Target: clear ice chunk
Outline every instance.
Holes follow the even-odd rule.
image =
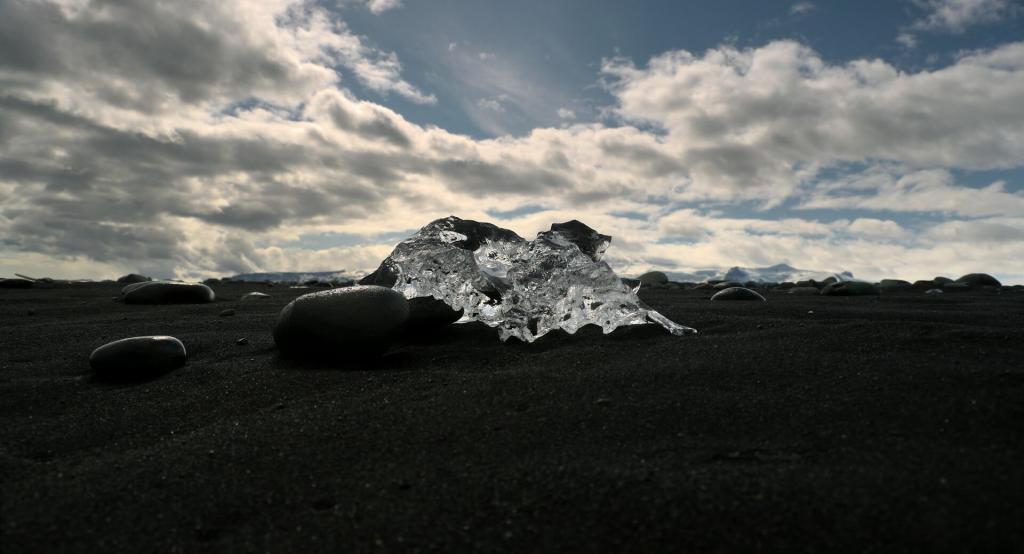
[[[388,286],[409,298],[432,297],[463,313],[462,321],[479,321],[497,329],[503,342],[512,336],[529,343],[557,328],[573,334],[585,324],[599,325],[606,334],[621,326],[657,323],[674,335],[695,334],[696,330],[676,323],[645,305],[637,296],[637,290],[624,284],[602,257],[611,240],[610,236],[600,234],[577,220],[554,225],[530,242],[511,231],[493,225],[450,216],[432,222],[398,245],[375,272],[362,279],[361,283]]]

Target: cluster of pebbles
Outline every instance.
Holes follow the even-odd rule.
[[[274,341],[283,356],[309,358],[372,357],[382,355],[407,327],[434,328],[454,322],[462,313],[433,298],[408,299],[390,288],[374,285],[354,285],[341,288],[328,288],[299,296],[281,310],[273,330]],[[716,281],[694,284],[672,283],[664,272],[652,271],[627,282],[635,286],[658,288],[685,288],[711,292],[713,301],[743,300],[764,302],[767,292],[797,295],[862,296],[907,291],[922,291],[929,294],[1000,288],[1002,284],[989,274],[972,273],[954,280],[943,277],[912,282],[888,279],[875,283],[829,278],[819,282],[811,280],[792,283],[743,283]],[[186,347],[179,339],[169,336],[137,336],[114,341],[96,348],[90,356],[90,364],[97,379],[131,381],[150,379],[184,365],[187,359]],[[192,304],[213,302],[217,296],[209,284],[217,284],[216,280],[199,283],[153,280],[141,275],[129,274],[117,280],[123,285],[120,300],[127,304]],[[19,277],[0,280],[0,288],[27,288],[54,281]],[[270,297],[266,293],[250,292],[241,297],[240,302],[256,302]],[[234,316],[234,308],[220,311],[221,316]],[[312,288],[316,282],[294,288]]]
[[[884,279],[875,283],[853,280],[841,280],[831,276],[821,281],[811,280],[777,283],[752,282],[742,283],[730,281],[713,280],[701,283],[676,283],[669,280],[664,272],[653,271],[644,274],[633,280],[628,280],[631,284],[659,288],[682,288],[692,290],[706,290],[712,293],[711,300],[766,300],[762,293],[770,292],[802,296],[870,296],[898,292],[920,292],[930,295],[958,292],[1001,289],[1002,285],[997,279],[987,273],[970,273],[955,280],[940,276],[930,280],[920,280],[913,282],[895,279]]]
[[[417,299],[409,302],[399,293],[389,288],[371,285],[355,285],[318,291],[299,296],[282,309],[273,330],[274,341],[283,356],[307,358],[373,357],[381,355],[397,339],[411,319],[421,325],[428,323],[447,324],[458,318],[458,312],[438,309],[434,302]],[[184,365],[187,359],[186,347],[179,339],[169,336],[140,336],[121,339],[103,345],[93,351],[88,361],[97,379],[109,381],[138,381],[151,379]],[[120,300],[127,304],[193,304],[213,302],[217,296],[209,284],[216,284],[215,280],[199,283],[154,280],[132,273],[117,280],[123,285]],[[271,297],[263,292],[249,292],[238,299],[243,303],[263,300]],[[222,317],[235,315],[234,308],[219,312]],[[310,288],[316,283],[300,287]]]

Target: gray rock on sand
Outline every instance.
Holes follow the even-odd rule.
[[[668,277],[664,272],[658,271],[649,271],[637,277],[637,280],[644,285],[664,285],[668,283]]]
[[[767,301],[764,297],[758,293],[748,288],[742,287],[731,287],[720,291],[713,295],[710,300],[714,301],[731,300],[754,300]]]
[[[924,294],[933,295],[943,294],[943,289],[933,288],[932,289],[926,290]]]
[[[155,377],[170,370],[180,367],[185,363],[187,356],[184,345],[176,338],[169,336],[141,336],[122,339],[100,346],[91,353],[89,363],[97,378],[108,380],[142,380]]]
[[[864,282],[854,281],[838,281],[830,284],[821,289],[820,295],[835,296],[863,296],[878,295],[879,291],[873,284]]]
[[[300,296],[284,307],[279,315],[273,333],[275,343],[284,355],[338,358],[381,355],[401,333],[409,317],[409,305],[403,295],[391,289],[379,286],[368,285],[326,290]]]
[[[241,301],[254,300],[258,300],[263,299],[270,298],[270,295],[264,293],[258,292],[251,292],[246,294],[241,297]]]
[[[118,278],[116,282],[120,284],[129,284],[147,282],[152,281],[153,279],[144,275],[131,273]]]
[[[812,286],[798,286],[789,289],[787,293],[792,295],[805,296],[815,295],[819,295],[821,291],[817,288]]]
[[[957,283],[964,284],[970,287],[1001,287],[1001,282],[996,279],[991,275],[983,273],[970,273],[959,278],[954,282]]]
[[[195,283],[186,283],[159,281],[154,281],[126,286],[122,291],[125,304],[168,304],[191,303],[205,303],[212,302],[215,298],[215,292],[206,285]]]
[[[34,282],[30,280],[21,278],[0,278],[0,288],[20,289],[31,288],[33,287]]]

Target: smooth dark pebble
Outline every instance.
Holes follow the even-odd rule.
[[[141,380],[151,378],[184,365],[187,358],[186,350],[181,341],[174,337],[157,335],[126,338],[105,344],[94,350],[90,356],[89,362],[97,378],[116,380]]]
[[[361,285],[351,287],[326,290],[300,296],[288,304],[280,313],[273,332],[275,343],[286,356],[345,358],[381,355],[400,334],[409,316],[408,301],[399,293],[386,287]]]

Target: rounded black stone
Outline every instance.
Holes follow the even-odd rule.
[[[730,287],[718,292],[711,297],[711,300],[715,301],[732,300],[755,300],[766,301],[766,299],[760,294],[748,288],[740,287]]]
[[[124,295],[123,301],[128,304],[164,304],[187,303],[205,303],[212,302],[215,297],[214,291],[205,285],[197,283],[186,283],[155,281],[154,282],[142,283],[127,286],[122,291]]]
[[[646,285],[663,285],[668,283],[668,277],[664,272],[658,271],[649,271],[639,276],[637,280]]]
[[[176,338],[169,336],[142,336],[123,339],[106,344],[94,350],[90,356],[90,364],[97,378],[108,380],[141,380],[152,378],[183,365],[187,357],[184,345]]]
[[[913,285],[908,281],[896,279],[883,279],[878,284],[878,288],[887,292],[891,292],[910,289]]]
[[[258,300],[268,298],[270,298],[270,295],[264,293],[258,292],[250,292],[243,295],[240,300],[242,301],[251,300]]]
[[[839,281],[828,285],[821,289],[820,295],[835,296],[860,296],[879,295],[879,289],[870,283],[855,281]]]
[[[33,285],[33,281],[27,279],[17,278],[0,278],[0,288],[31,288]]]
[[[122,296],[127,294],[127,293],[140,287],[144,285],[148,285],[149,284],[163,281],[145,281],[143,282],[138,282],[129,284],[121,288],[121,292]]]
[[[370,285],[326,290],[300,296],[284,307],[280,313],[273,332],[275,343],[284,355],[300,357],[327,357],[331,358],[372,356],[382,354],[401,333],[409,317],[409,304],[401,294],[389,288]]]
[[[1002,283],[989,274],[981,273],[970,273],[959,278],[954,282],[964,284],[970,287],[1000,287]]]
[[[122,284],[128,284],[146,282],[152,281],[152,278],[139,274],[131,273],[118,278],[116,282]]]
[[[409,312],[407,327],[414,330],[435,330],[445,327],[461,318],[464,310],[454,310],[444,301],[430,297],[419,297],[408,300]]]

